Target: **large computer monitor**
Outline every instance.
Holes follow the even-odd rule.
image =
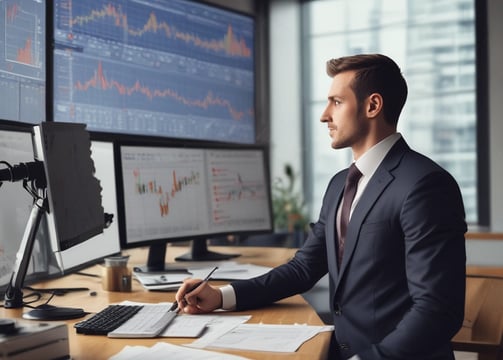
[[[191,139],[198,139],[250,144],[255,143],[255,18],[206,3],[184,0],[87,0],[55,0],[53,6],[54,23],[53,76],[53,115],[55,121],[87,123],[89,131]]]
[[[123,210],[119,217],[121,244],[126,248],[150,245],[151,248],[147,265],[148,270],[169,270],[170,266],[165,266],[166,243],[192,240],[192,252],[176,260],[220,260],[235,256],[235,254],[224,254],[207,251],[207,240],[213,236],[221,235],[258,233],[272,231],[272,223],[269,178],[266,152],[264,148],[254,147],[219,147],[215,145],[195,146],[183,146],[179,144],[149,145],[118,143],[118,189],[119,208]]]
[[[0,2],[0,115],[0,119],[35,124],[45,120],[46,112],[46,8],[45,1],[35,0],[6,0]]]

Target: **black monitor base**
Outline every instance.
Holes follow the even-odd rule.
[[[240,254],[219,253],[208,250],[206,239],[197,239],[192,241],[190,252],[179,256],[174,259],[177,261],[219,261],[231,259],[240,256]]]
[[[43,304],[23,314],[23,319],[36,320],[66,320],[79,318],[89,314],[80,308],[60,307],[55,306],[46,304]]]
[[[165,261],[167,246],[167,242],[150,246],[148,255],[147,266],[135,268],[135,271],[146,272],[188,272],[187,267],[176,264],[166,264]],[[174,259],[177,261],[219,261],[231,259],[240,256],[240,254],[219,253],[208,250],[207,244],[205,239],[191,240],[191,247],[190,252],[179,256]]]

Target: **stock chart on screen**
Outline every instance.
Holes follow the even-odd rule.
[[[168,239],[201,235],[245,231],[258,231],[271,228],[267,177],[263,152],[255,149],[218,149],[128,146],[120,146],[122,179],[122,190],[124,205],[127,242],[132,243],[156,239]]]
[[[36,124],[46,119],[45,101],[46,61],[45,57],[46,51],[46,33],[45,2],[41,0],[6,0],[0,2],[1,15],[0,20],[1,35],[0,40],[0,119]]]
[[[251,17],[196,2],[180,0],[120,1],[92,0],[88,1],[56,0],[54,6],[54,116],[56,121],[82,122],[88,124],[88,130],[108,132],[249,143],[254,143],[255,136],[254,21]]]

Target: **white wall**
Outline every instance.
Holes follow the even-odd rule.
[[[283,169],[286,163],[292,164],[295,172],[300,174],[302,169],[302,145],[301,122],[302,118],[301,85],[300,21],[300,8],[296,0],[271,1],[270,8],[270,96],[270,114],[271,138],[270,142],[271,156],[271,178],[284,177]]]

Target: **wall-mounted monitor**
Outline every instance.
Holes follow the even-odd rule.
[[[89,0],[54,0],[53,95],[53,115],[55,121],[86,123],[89,131],[251,144],[255,142],[255,21],[253,17],[200,2],[181,0]]]
[[[218,260],[226,258],[229,254],[217,254],[207,251],[207,240],[213,236],[221,235],[272,232],[270,188],[266,152],[263,148],[251,147],[220,148],[214,146],[194,147],[171,144],[161,145],[119,144],[117,153],[119,172],[118,190],[119,208],[123,210],[119,217],[122,246],[126,248],[150,245],[164,247],[165,243],[192,240],[192,254],[177,260]],[[164,267],[165,252],[151,249],[148,267],[160,270]]]
[[[37,0],[5,0],[0,2],[0,119],[35,124],[45,120],[46,112],[46,8],[45,1]]]

